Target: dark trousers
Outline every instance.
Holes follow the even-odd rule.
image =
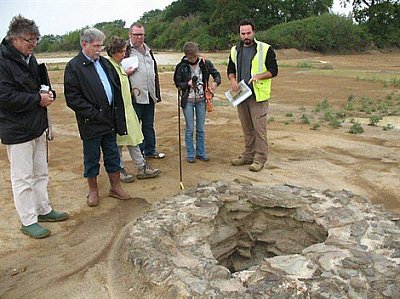
[[[142,104],[134,103],[134,108],[138,117],[138,118],[141,123],[142,131],[144,138],[143,142],[140,146],[141,150],[145,155],[149,155],[153,154],[156,150],[156,142],[154,126],[155,107],[155,103],[150,99],[150,104]]]
[[[107,173],[114,173],[120,171],[120,156],[116,141],[116,133],[110,133],[91,139],[83,140],[84,169],[84,177],[89,178],[96,177],[99,173],[100,163],[99,165],[100,157],[100,149],[103,153],[104,165]]]

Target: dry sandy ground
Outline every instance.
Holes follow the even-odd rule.
[[[285,183],[322,189],[346,189],[366,197],[400,214],[400,197],[398,192],[400,180],[399,160],[400,138],[399,118],[392,118],[389,122],[397,126],[395,130],[383,131],[381,127],[364,126],[365,133],[358,135],[348,134],[349,123],[336,130],[324,124],[317,130],[310,130],[311,126],[300,122],[300,116],[304,113],[312,114],[312,109],[325,98],[336,108],[346,103],[349,95],[382,98],[393,92],[395,97],[400,97],[399,88],[374,80],[356,80],[356,77],[400,78],[400,53],[328,56],[312,53],[302,53],[292,49],[278,52],[280,72],[273,82],[273,96],[271,100],[269,116],[275,120],[269,123],[269,136],[270,152],[268,164],[260,173],[252,173],[245,167],[234,167],[228,162],[242,151],[243,137],[235,109],[224,100],[223,94],[228,88],[224,65],[217,65],[223,76],[224,82],[219,88],[215,110],[208,115],[206,127],[206,142],[210,161],[190,164],[183,161],[183,185],[188,188],[201,181],[238,179],[256,184],[265,183],[273,185]],[[159,150],[166,153],[166,159],[151,161],[152,165],[161,169],[162,174],[159,178],[125,184],[124,188],[137,198],[125,202],[107,197],[108,184],[104,169],[101,170],[100,181],[102,201],[98,208],[88,208],[85,202],[87,189],[82,174],[82,150],[73,113],[66,106],[62,94],[62,71],[51,74],[60,99],[50,108],[56,137],[50,144],[49,174],[50,178],[49,192],[53,207],[70,213],[70,220],[60,223],[47,224],[53,233],[48,239],[33,240],[19,232],[20,224],[13,205],[5,145],[0,148],[0,298],[126,298],[140,298],[142,284],[129,274],[129,266],[121,267],[123,256],[119,253],[126,225],[141,216],[151,204],[180,192],[179,182],[177,94],[172,82],[172,72],[161,73],[163,101],[157,105],[156,124]],[[226,55],[208,54],[216,63],[226,61]],[[299,62],[312,64],[316,67],[309,70],[296,67]],[[124,151],[127,169],[134,171],[133,164]],[[318,70],[324,63],[331,66],[326,70]]]

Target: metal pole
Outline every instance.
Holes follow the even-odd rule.
[[[178,121],[178,135],[179,151],[178,149],[179,155],[179,169],[180,185],[180,189],[183,190],[184,188],[183,182],[182,167],[182,162],[181,143],[181,119],[180,114],[181,116],[180,109],[180,105],[181,91],[182,90],[178,89],[178,101],[177,105]]]

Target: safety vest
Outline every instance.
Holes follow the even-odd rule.
[[[269,50],[270,45],[262,42],[260,42],[255,39],[254,40],[256,43],[256,54],[253,58],[251,65],[251,76],[261,73],[268,71],[265,64],[268,48]],[[265,101],[270,98],[271,90],[271,85],[272,79],[262,79],[257,82],[253,81],[252,82],[256,100],[258,102]],[[235,45],[231,49],[231,58],[236,67],[236,73],[238,73],[237,66],[237,50]]]

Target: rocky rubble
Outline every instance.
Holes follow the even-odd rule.
[[[156,204],[130,227],[125,249],[127,261],[132,264],[132,274],[149,285],[142,286],[143,298],[154,298],[155,294],[168,298],[400,298],[400,225],[391,213],[348,191],[321,191],[289,185],[273,186],[262,185],[254,186],[237,182],[201,182],[197,187]]]

